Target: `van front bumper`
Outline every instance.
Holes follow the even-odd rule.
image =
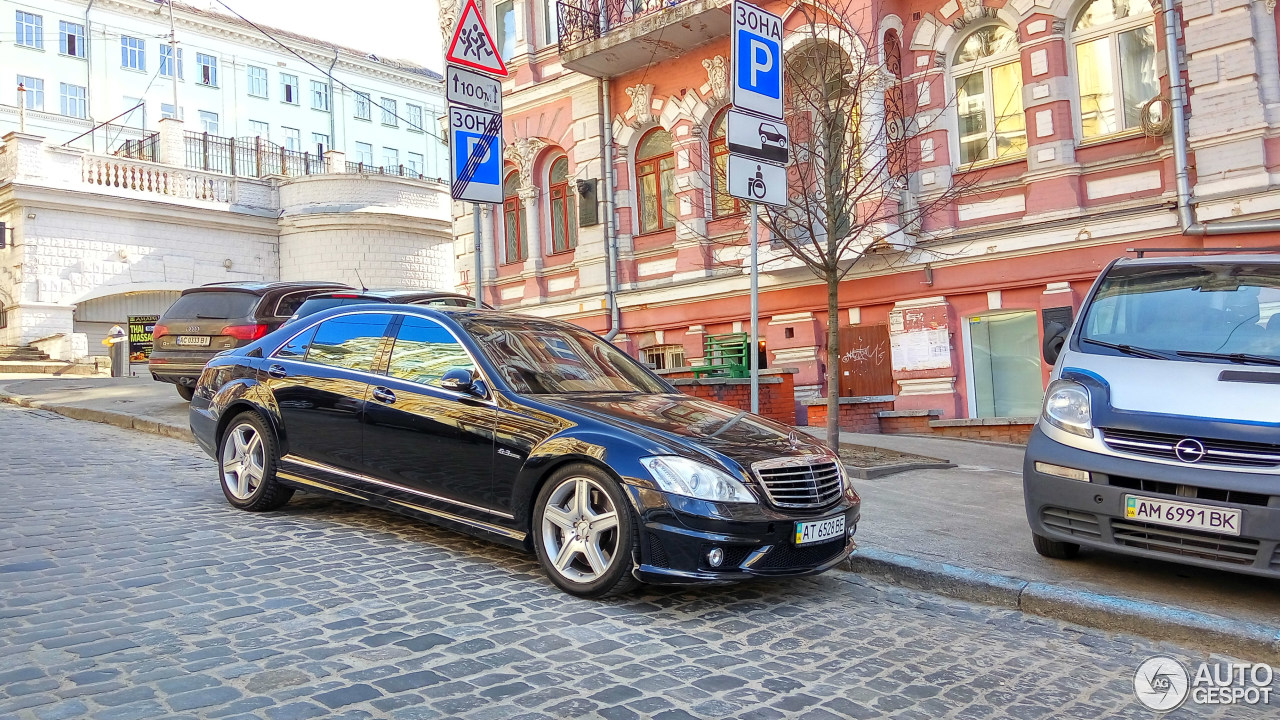
[[[1224,471],[1196,465],[1170,465],[1102,454],[1071,447],[1053,440],[1037,425],[1031,434],[1024,460],[1023,479],[1026,509],[1032,532],[1050,539],[1149,558],[1270,577],[1280,577],[1280,478],[1274,475]],[[1136,495],[1179,502],[1241,510],[1241,535],[1235,536],[1140,522],[1124,518],[1125,495]],[[1144,481],[1215,490],[1231,490],[1265,497],[1267,505],[1227,502],[1156,491],[1143,486]],[[1090,472],[1091,481],[1072,480],[1036,470],[1037,462]]]

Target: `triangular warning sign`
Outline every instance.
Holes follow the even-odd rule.
[[[446,62],[453,63],[499,76],[506,77],[508,72],[497,48],[483,20],[475,0],[468,0],[456,28],[446,56]]]

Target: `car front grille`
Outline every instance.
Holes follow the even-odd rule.
[[[1098,540],[1101,536],[1100,526],[1096,515],[1059,508],[1049,507],[1042,510],[1041,520],[1047,527],[1064,533]]]
[[[1112,475],[1107,477],[1110,485],[1138,491],[1176,496],[1180,499],[1194,499],[1209,500],[1240,505],[1269,506],[1271,496],[1264,494],[1187,485],[1155,480],[1134,478]]]
[[[1231,565],[1253,565],[1261,546],[1258,541],[1215,533],[1168,528],[1145,523],[1113,520],[1111,524],[1113,538],[1116,544],[1175,555],[1194,557]]]
[[[842,493],[841,470],[836,462],[827,457],[819,456],[800,456],[761,461],[753,464],[752,469],[770,503],[778,508],[797,509],[815,509],[829,506],[839,499]]]
[[[1273,553],[1270,563],[1270,569],[1280,571],[1280,545],[1277,545]]]
[[[778,544],[748,567],[752,570],[759,571],[804,569],[816,567],[835,558],[837,554],[842,553],[845,547],[844,537],[807,546],[795,546],[785,543]]]
[[[1176,461],[1180,459],[1175,451],[1175,446],[1184,439],[1195,439],[1204,446],[1204,456],[1195,464],[1208,464],[1229,466],[1271,468],[1280,467],[1280,445],[1201,438],[1190,438],[1186,436],[1104,428],[1102,432],[1103,441],[1113,450]]]

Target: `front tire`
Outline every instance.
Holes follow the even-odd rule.
[[[281,485],[276,478],[276,467],[279,456],[276,438],[264,419],[256,412],[248,411],[233,417],[219,441],[218,457],[220,484],[229,503],[238,509],[257,512],[274,510],[286,504],[294,493],[294,489]]]
[[[638,524],[623,491],[607,473],[591,465],[573,465],[560,470],[544,484],[536,500],[532,531],[535,552],[547,576],[565,592],[584,598],[597,598],[628,592],[640,583],[633,575],[638,544]]]
[[[1080,544],[1053,540],[1033,532],[1033,543],[1036,550],[1041,556],[1063,560],[1075,559],[1080,549]]]

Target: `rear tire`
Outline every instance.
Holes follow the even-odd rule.
[[[559,470],[543,486],[536,499],[531,535],[538,560],[552,582],[569,594],[587,598],[598,598],[625,593],[640,585],[634,574],[639,543],[639,525],[626,495],[613,478],[599,468],[585,464],[575,464]]]
[[[276,478],[276,469],[279,456],[277,441],[267,422],[257,412],[247,411],[232,418],[219,441],[217,454],[220,484],[229,503],[239,509],[256,512],[276,510],[286,504],[294,493],[294,489],[280,484]]]
[[[1078,555],[1080,544],[1053,540],[1033,532],[1033,543],[1037,552],[1042,556],[1055,559],[1066,560],[1074,559]]]
[[[191,401],[194,394],[194,387],[179,384],[175,384],[176,389],[181,398],[185,401]]]

